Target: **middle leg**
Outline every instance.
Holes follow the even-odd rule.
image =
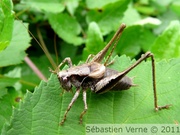
[[[84,105],[84,109],[80,116],[80,124],[82,124],[82,119],[88,108],[87,105],[87,99],[86,90],[83,90],[83,99]]]

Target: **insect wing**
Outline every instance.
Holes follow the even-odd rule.
[[[118,81],[122,79],[125,75],[124,73],[120,73],[116,74],[113,75],[109,76],[108,76],[102,79],[98,82],[96,84],[94,89],[95,93],[97,93],[101,94],[106,92],[114,87],[118,82]]]

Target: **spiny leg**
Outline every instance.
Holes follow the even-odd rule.
[[[90,54],[87,59],[86,62],[87,64],[90,60],[90,59],[94,57],[94,55],[92,54]]]
[[[83,99],[84,105],[84,109],[80,116],[80,124],[82,124],[82,119],[86,112],[88,108],[87,106],[87,102],[86,98],[87,100],[86,91],[87,90],[83,90]]]
[[[68,107],[61,122],[60,125],[63,125],[64,121],[65,122],[67,115],[67,114],[70,110],[72,106],[78,97],[80,93],[80,88],[77,88],[76,92],[73,97],[69,105],[68,106]]]
[[[63,64],[67,62],[69,67],[72,67],[72,62],[70,58],[71,57],[68,57],[64,59],[58,66],[55,70],[50,69],[49,71],[53,73],[58,73],[60,68]]]
[[[171,107],[171,104],[162,106],[158,106],[157,99],[156,83],[155,70],[155,61],[154,63],[155,59],[154,61],[154,56],[151,52],[149,55],[150,58],[151,56],[152,68],[152,73],[153,85],[154,99],[154,106],[156,111],[163,109],[168,109],[169,107],[170,105]]]
[[[150,57],[151,57],[152,63],[152,73],[153,85],[154,99],[154,106],[156,111],[159,110],[163,109],[167,109],[172,105],[170,104],[162,106],[158,106],[157,99],[156,83],[155,76],[155,70],[154,57],[152,53],[151,52],[147,52],[140,57],[142,58],[140,58],[132,65],[128,68],[122,72],[121,71],[121,75],[125,75],[124,76],[138,65],[144,60]]]
[[[72,67],[72,62],[70,57],[68,57],[64,59],[58,66],[59,69],[65,62],[67,62],[69,67]]]

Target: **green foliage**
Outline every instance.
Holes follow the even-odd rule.
[[[180,60],[179,37],[180,30],[179,19],[180,15],[179,2],[174,0],[162,1],[155,1],[141,0],[137,1],[129,0],[101,0],[97,1],[87,0],[83,1],[77,0],[43,0],[22,0],[18,3],[14,3],[14,10],[11,0],[0,0],[0,98],[0,126],[1,134],[74,134],[85,134],[85,124],[105,124],[148,123],[173,123],[180,120],[178,107],[180,103],[179,99],[180,95],[178,91],[180,86],[179,76]],[[116,92],[110,92],[100,95],[93,93],[88,90],[87,96],[88,110],[83,120],[83,125],[79,125],[79,116],[83,109],[82,95],[80,96],[68,114],[67,119],[63,127],[58,125],[62,119],[65,111],[74,94],[65,92],[62,96],[62,91],[56,75],[50,75],[48,68],[52,66],[49,62],[46,56],[55,58],[54,45],[59,57],[59,63],[66,57],[71,57],[73,64],[85,62],[89,54],[95,54],[101,50],[109,41],[122,22],[126,23],[127,27],[124,31],[112,56],[114,63],[110,68],[121,71],[130,66],[135,60],[131,61],[130,58],[138,58],[147,51],[151,51],[158,60],[156,63],[156,75],[159,105],[170,104],[174,105],[169,109],[156,112],[153,109],[153,93],[152,88],[151,65],[150,61],[143,62],[128,74],[129,77],[134,77],[134,84],[139,85],[126,91]],[[38,73],[34,73],[24,60],[27,55],[32,61],[49,80],[47,82],[43,81],[37,77]],[[31,32],[41,43],[47,47],[47,51],[44,47],[40,48],[36,41],[32,38],[31,44],[28,32],[28,27]],[[23,24],[20,20],[28,23]],[[45,55],[41,48],[47,53]],[[122,57],[114,56],[118,54]]]
[[[83,49],[83,58],[85,59],[87,58],[89,54],[94,54],[98,53],[98,50],[101,50],[105,45],[103,41],[103,38],[100,30],[98,26],[95,22],[93,22],[89,24],[89,27],[87,33],[87,37],[88,37],[86,41],[86,48]]]
[[[159,36],[154,43],[151,50],[155,55],[156,57],[161,59],[166,58],[179,57],[180,55],[180,48],[179,43],[180,45],[180,38],[179,40],[180,34],[180,25],[179,21],[172,21],[167,28],[162,34],[162,35]]]
[[[48,14],[48,18],[51,25],[53,29],[59,36],[60,37],[68,43],[70,44],[79,45],[83,43],[82,38],[81,38],[76,35],[79,35],[81,31],[81,28],[79,24],[75,19],[71,17],[67,14],[59,13],[61,14]],[[65,26],[70,26],[68,27],[63,27]],[[57,22],[62,22],[60,23]]]
[[[1,36],[0,41],[0,52],[8,46],[10,42],[11,36],[12,38],[13,23],[14,19],[13,18],[12,7],[13,9],[12,3],[11,1],[3,0],[1,1],[5,4],[0,4],[0,10],[1,8],[0,13],[0,38]]]
[[[48,12],[57,13],[62,12],[65,8],[65,6],[57,0],[50,0],[52,1],[46,0],[41,1],[43,0],[21,0],[21,3],[25,3],[26,6],[33,8],[39,11],[44,11]]]
[[[10,40],[10,44],[4,51],[0,52],[0,62],[1,60],[0,67],[2,67],[12,65],[18,64],[22,62],[22,60],[24,60],[25,55],[26,57],[25,51],[30,45],[29,46],[30,38],[27,31],[24,27],[20,26],[23,24],[17,21],[14,22],[14,27],[11,42]],[[25,25],[26,27],[28,26],[26,25]]]
[[[112,30],[117,29],[117,28],[119,25],[123,16],[123,12],[127,9],[127,6],[130,1],[131,0],[119,0],[121,1],[114,2],[107,5],[103,7],[100,8],[102,8],[102,12],[97,10],[90,10],[87,15],[87,22],[89,23],[93,21],[95,21],[99,26],[103,34],[104,35],[105,35],[111,32]]]

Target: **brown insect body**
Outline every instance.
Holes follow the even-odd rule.
[[[85,89],[90,88],[93,92],[98,93],[103,93],[109,90],[126,90],[133,86],[132,81],[132,79],[126,76],[123,76],[120,78],[115,77],[113,80],[112,76],[115,75],[116,75],[120,72],[117,71],[106,67],[101,64],[97,63],[92,63],[94,64],[83,64],[78,66],[72,67],[66,70],[64,70],[58,73],[57,75],[61,85],[66,91],[68,91],[72,89],[72,86],[77,87],[75,88],[82,87],[82,89]],[[100,85],[101,88],[97,87]],[[105,89],[106,86],[106,91]]]
[[[65,122],[67,114],[78,97],[82,88],[83,93],[84,109],[80,116],[80,123],[82,123],[82,119],[87,110],[86,93],[86,91],[89,87],[93,92],[101,94],[111,90],[126,90],[133,86],[132,79],[126,76],[126,74],[136,67],[140,63],[147,58],[151,57],[152,63],[152,72],[153,84],[154,100],[154,104],[155,110],[157,110],[169,108],[170,105],[160,106],[157,105],[156,85],[155,76],[155,70],[154,57],[152,53],[147,51],[144,55],[128,68],[121,72],[108,68],[107,67],[108,65],[112,63],[113,62],[108,63],[108,61],[113,51],[116,46],[119,39],[125,27],[125,24],[122,24],[118,30],[108,44],[97,54],[90,60],[91,55],[88,56],[86,63],[78,66],[73,66],[72,62],[70,58],[65,58],[60,64],[56,70],[50,72],[56,73],[60,82],[61,86],[67,91],[71,91],[73,86],[77,89],[68,107],[60,124],[62,125]],[[103,65],[101,62],[110,47],[114,41],[116,41],[115,42],[111,51],[111,52]],[[69,66],[69,68],[65,70],[59,71],[60,67],[67,62]]]
[[[133,83],[132,79],[126,76],[122,75],[119,74],[121,73],[117,71],[109,68],[106,68],[106,71],[103,77],[100,81],[96,82],[96,83],[95,87],[96,85],[95,92],[99,94],[100,94],[104,93],[108,91],[114,91],[127,90],[132,86],[136,86]],[[97,88],[100,87],[102,88]],[[104,85],[105,84],[107,85]]]

